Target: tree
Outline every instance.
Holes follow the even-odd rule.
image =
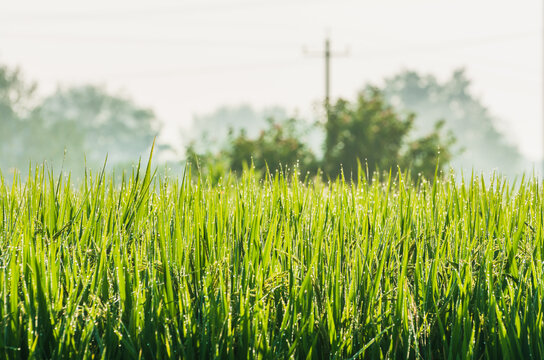
[[[327,175],[334,178],[343,170],[346,176],[356,175],[359,163],[367,165],[370,171],[378,170],[395,172],[398,166],[411,169],[413,173],[420,173],[428,178],[433,176],[436,168],[444,166],[451,158],[450,147],[453,140],[449,135],[445,139],[440,133],[441,123],[437,124],[434,131],[422,138],[409,141],[408,136],[413,124],[415,115],[409,113],[404,119],[388,104],[380,91],[375,88],[370,88],[360,93],[354,104],[341,99],[330,107],[329,118],[325,125],[326,138],[325,143],[325,153],[323,161],[323,167]]]
[[[0,65],[0,167],[4,169],[13,167],[19,164],[24,157],[23,153],[29,141],[28,136],[32,129],[28,125],[27,118],[29,110],[33,104],[36,85],[32,83],[27,83],[23,78],[19,69],[9,69],[8,67]]]
[[[517,148],[506,140],[504,136],[498,131],[496,125],[497,121],[480,101],[470,93],[470,83],[463,70],[456,70],[450,79],[440,84],[433,75],[421,75],[413,71],[405,71],[386,80],[383,89],[385,99],[401,111],[413,112],[417,114],[414,124],[414,137],[430,130],[437,119],[445,120],[444,129],[451,131],[457,140],[453,151],[459,154],[451,161],[452,168],[490,172],[497,169],[506,174],[515,174],[520,172],[523,168],[524,159]]]
[[[443,122],[437,122],[433,130],[422,137],[410,140],[409,135],[415,116],[410,114],[403,118],[387,103],[379,90],[374,88],[362,92],[354,103],[341,99],[331,106],[329,119],[324,125],[325,134],[323,159],[319,161],[305,140],[304,133],[310,130],[302,120],[294,118],[278,122],[268,118],[268,126],[256,137],[248,135],[244,127],[239,124],[238,131],[231,129],[230,134],[225,140],[218,139],[223,144],[218,152],[208,148],[205,152],[199,151],[193,142],[186,148],[186,157],[201,166],[200,170],[215,179],[227,169],[240,171],[246,166],[253,164],[258,171],[264,172],[267,168],[272,171],[298,164],[301,172],[315,174],[319,168],[324,170],[324,176],[337,177],[342,169],[349,175],[355,175],[359,162],[367,164],[370,171],[379,170],[396,170],[398,166],[429,178],[433,176],[437,167],[440,168],[447,164],[451,157],[450,147],[453,141],[451,136],[442,134]],[[235,117],[231,120],[235,123]]]
[[[257,139],[253,140],[248,138],[243,131],[235,138],[231,140],[231,146],[227,153],[230,159],[230,168],[236,171],[241,171],[245,164],[251,164],[252,161],[257,170],[266,170],[267,168],[272,171],[283,167],[285,169],[294,165],[298,165],[300,171],[304,173],[309,172],[315,173],[317,169],[317,161],[313,153],[301,139],[302,137],[297,128],[299,120],[291,118],[281,122],[276,122],[272,119],[268,120],[268,128],[262,131]]]
[[[288,117],[286,110],[279,107],[269,107],[261,110],[257,110],[248,105],[240,105],[236,106],[222,106],[211,113],[194,117],[192,127],[192,135],[191,146],[195,151],[203,153],[206,152],[216,153],[229,145],[229,133],[238,133],[243,131],[247,137],[253,139],[257,138],[262,130],[266,129],[268,125],[267,119],[272,118],[278,121],[286,120]]]
[[[296,165],[302,173],[310,172],[314,174],[317,170],[318,163],[314,154],[302,140],[303,136],[301,129],[303,125],[300,120],[293,118],[278,122],[271,118],[267,120],[268,126],[262,130],[257,138],[249,137],[243,128],[237,132],[231,128],[227,143],[217,154],[211,151],[198,155],[192,143],[186,148],[186,158],[200,164],[200,169],[215,179],[227,169],[240,173],[245,167],[253,165],[255,169],[263,174],[268,170],[272,171],[280,169],[286,169]]]
[[[108,153],[108,163],[112,164],[131,163],[148,152],[155,136],[159,133],[160,123],[151,110],[137,106],[134,102],[121,96],[109,94],[98,86],[85,86],[60,90],[45,99],[33,112],[34,121],[39,122],[42,127],[50,136],[47,157],[58,159],[64,152],[65,147],[74,166],[81,167],[84,155],[88,164],[96,165],[103,162]]]
[[[62,162],[70,170],[82,170],[85,156],[88,165],[97,165],[102,163],[108,153],[108,164],[113,165],[133,163],[139,156],[146,155],[154,138],[160,130],[160,124],[152,111],[138,106],[130,100],[120,96],[109,94],[102,89],[94,86],[85,86],[60,90],[38,103],[35,97],[36,84],[25,82],[19,70],[0,65],[0,168],[4,171],[16,167],[24,170],[31,161],[35,164],[47,160],[53,161],[56,169]],[[158,145],[155,149],[162,150],[168,147]],[[67,158],[63,161],[67,151]]]

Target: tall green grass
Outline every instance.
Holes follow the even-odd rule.
[[[72,183],[70,177],[56,177],[41,168],[25,179],[17,178],[10,185],[0,180],[0,358],[240,358],[540,358],[544,358],[544,335],[543,188],[535,178],[514,186],[498,178],[456,182],[452,177],[429,182],[406,178],[324,182],[277,173],[261,181],[250,169],[237,178],[226,174],[216,185],[187,173],[175,181],[153,173],[149,166],[117,182],[105,173],[88,174],[79,186]]]

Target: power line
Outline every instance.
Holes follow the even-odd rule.
[[[191,3],[179,4],[172,6],[162,6],[150,8],[120,8],[112,10],[107,9],[84,11],[69,11],[21,12],[5,12],[0,15],[0,20],[8,22],[33,21],[64,21],[75,22],[85,20],[119,20],[119,18],[124,18],[134,16],[138,17],[142,16],[147,18],[154,15],[159,16],[168,15],[166,16],[202,13],[208,14],[213,13],[222,13],[242,10],[243,11],[268,7],[276,6],[278,2],[258,1],[252,0],[250,1],[241,1],[228,3],[219,1],[217,2],[208,2],[200,1]],[[290,0],[285,2],[289,4],[306,4],[307,0]]]
[[[27,40],[40,42],[47,41],[57,42],[80,43],[120,44],[125,45],[129,44],[176,45],[187,47],[206,48],[221,48],[226,47],[231,48],[235,47],[252,49],[256,48],[274,50],[280,49],[284,50],[289,49],[295,50],[300,48],[300,44],[281,42],[259,42],[239,41],[233,40],[225,41],[205,39],[200,40],[181,37],[169,36],[146,36],[142,37],[132,36],[109,36],[60,34],[26,33],[9,33],[1,36],[4,40]]]
[[[192,67],[163,69],[153,69],[130,72],[103,74],[100,77],[131,78],[149,78],[170,77],[180,75],[188,76],[195,75],[215,73],[226,73],[230,74],[234,72],[245,72],[249,70],[262,69],[291,68],[294,66],[304,66],[297,60],[287,60],[289,61],[273,62],[256,62],[239,64],[223,65],[216,65]]]
[[[352,57],[362,57],[366,58],[371,57],[390,57],[409,52],[429,52],[444,51],[474,47],[518,39],[533,36],[538,36],[539,32],[535,31],[529,32],[520,32],[504,34],[499,34],[475,38],[468,38],[431,44],[422,44],[411,46],[407,48],[388,50],[376,50],[353,53]]]
[[[246,42],[240,41],[198,40],[180,37],[171,36],[165,37],[153,36],[137,37],[139,36],[113,35],[114,36],[81,35],[58,33],[53,34],[25,32],[21,33],[15,32],[10,32],[2,35],[3,39],[24,39],[40,41],[81,42],[120,43],[124,44],[131,43],[176,44],[175,45],[206,47],[235,47],[289,49],[294,49],[298,47],[295,43],[275,42]],[[408,48],[399,49],[399,48],[389,50],[385,49],[351,52],[350,56],[356,58],[387,58],[409,53],[446,51],[458,48],[464,48],[475,47],[488,44],[512,40],[519,38],[539,35],[539,32],[523,32],[504,34],[499,34],[485,37],[473,38],[468,38],[433,44],[424,44],[414,45]],[[319,52],[319,56],[322,56],[322,52]]]

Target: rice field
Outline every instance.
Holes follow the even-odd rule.
[[[406,176],[326,182],[278,172],[261,179],[250,169],[237,177],[227,174],[216,184],[187,171],[176,180],[156,173],[149,166],[117,181],[112,174],[89,173],[78,184],[40,168],[24,179],[0,180],[0,358],[78,358],[135,359],[140,358],[237,359],[241,358],[368,359],[544,358],[544,250],[542,184],[535,178],[512,184],[498,178],[455,180],[453,175],[438,177],[433,181],[415,180]]]

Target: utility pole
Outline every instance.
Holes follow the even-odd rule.
[[[332,53],[330,47],[330,40],[328,36],[325,39],[324,51],[315,51],[311,52],[306,50],[304,47],[304,54],[315,57],[324,57],[325,61],[325,98],[324,105],[326,113],[326,120],[329,121],[330,105],[330,59],[332,55],[337,57],[350,55],[347,48],[344,52],[338,53]]]

